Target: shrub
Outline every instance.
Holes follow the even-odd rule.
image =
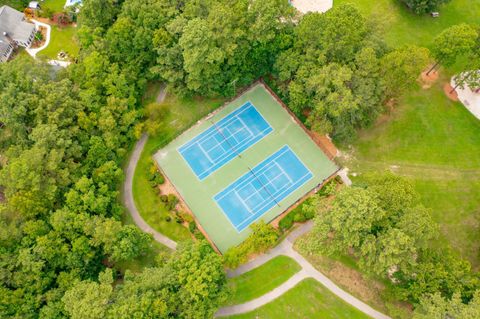
[[[171,221],[171,217],[170,216],[166,216],[165,219],[166,222],[170,222]]]
[[[193,221],[193,217],[189,214],[185,212],[181,211],[176,214],[181,218],[181,219],[187,223],[191,223]]]
[[[206,240],[205,235],[204,237],[203,233],[198,230],[196,230],[194,234],[194,237],[198,240]]]
[[[160,194],[160,199],[162,202],[167,203],[168,201],[168,196],[164,194],[162,194],[161,196]]]
[[[337,183],[335,179],[332,179],[326,184],[322,187],[318,193],[321,196],[330,196],[334,194],[336,190],[337,186]]]
[[[261,221],[250,226],[252,232],[246,240],[238,246],[231,248],[225,253],[224,258],[225,265],[228,267],[233,268],[237,267],[238,265],[247,261],[249,256],[255,253],[262,253],[264,252],[275,244],[278,238],[278,232],[270,225]]]
[[[195,221],[191,221],[190,223],[189,221],[189,226],[188,226],[190,233],[194,234],[197,229],[197,227]]]

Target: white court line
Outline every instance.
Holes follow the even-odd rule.
[[[254,172],[259,174],[265,170],[271,163],[272,162],[290,150],[290,148],[287,148],[282,152],[278,154],[273,158],[268,158],[256,166],[266,165],[265,166],[261,168],[258,172]],[[236,189],[246,183],[249,182],[249,179],[246,179],[243,181],[238,185],[234,188]],[[222,199],[234,189],[232,189],[228,191],[219,198],[219,200]],[[231,185],[236,183],[236,181],[233,182],[233,183],[228,186],[226,187],[228,187]],[[268,160],[270,161],[265,164],[263,163]],[[241,178],[245,176],[247,174],[244,174]],[[253,170],[254,170],[257,168],[255,167]]]
[[[236,115],[236,116],[243,126],[250,134],[251,135],[253,135],[253,133],[242,119]]]
[[[213,124],[211,126],[201,133],[200,133],[195,137],[190,140],[178,148],[178,150],[184,147],[185,147],[182,151],[186,150],[198,143],[202,142],[204,140],[214,133],[218,133]],[[232,117],[226,121],[227,122],[221,124],[221,127],[228,125],[231,121],[235,119],[238,115],[243,113],[253,107],[257,112],[258,113],[259,113],[257,109],[249,102],[247,102],[221,119],[217,122],[214,124],[216,125],[224,119],[230,116]],[[201,139],[197,140],[190,145],[184,146],[188,144],[191,143],[193,139],[207,131],[212,128],[213,128],[213,130],[200,138]],[[249,104],[246,108],[237,114],[232,116],[230,115],[246,105],[247,104]]]
[[[310,174],[311,176],[310,178],[306,180],[301,184],[296,187],[299,188],[314,176],[314,175],[309,172],[310,173],[306,174],[300,178],[299,179],[298,181],[300,181],[306,177]],[[247,222],[251,220],[251,218],[247,218],[235,227],[238,232],[240,232],[239,230],[240,226],[244,225]],[[290,188],[296,184],[299,182],[297,182],[281,193],[282,194],[290,190]],[[271,208],[259,215],[257,219],[259,218],[268,212]],[[259,210],[263,209],[266,205],[266,204],[259,209]],[[274,207],[275,205],[271,206]]]
[[[246,144],[251,142],[253,140],[260,136],[263,136],[257,141],[248,147],[250,148],[251,147],[263,139],[263,137],[268,136],[264,132],[270,129],[272,131],[268,133],[270,133],[274,131],[272,127],[267,127],[257,135],[252,138],[247,139],[241,142],[243,143],[240,144],[235,146],[239,148],[243,147]],[[199,176],[211,171],[215,171],[221,167],[227,164],[229,160],[218,167],[214,167],[214,165],[210,167],[206,170],[199,174],[197,175]],[[214,163],[217,164],[222,161],[229,156],[235,153],[232,151],[227,153],[224,156],[216,162]],[[244,152],[242,151],[243,152],[238,152],[240,153]]]
[[[203,148],[201,145],[198,145],[200,150],[202,151],[207,158],[211,163],[215,164],[215,162],[214,162]]]
[[[293,183],[292,179],[290,177],[280,165],[275,161],[276,166],[280,169],[282,173],[286,176],[290,183]]]
[[[235,195],[236,195],[238,199],[251,215],[255,214],[253,212],[243,200],[240,195],[239,195],[237,191],[235,191]]]

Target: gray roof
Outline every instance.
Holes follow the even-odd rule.
[[[9,42],[9,38],[5,37],[4,32],[8,33],[8,36],[17,41],[28,42],[28,40],[35,28],[34,24],[24,21],[24,14],[8,6],[4,5],[5,6],[0,7],[0,42]]]

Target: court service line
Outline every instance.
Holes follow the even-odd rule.
[[[198,174],[198,178],[203,179],[211,173],[214,172],[225,165],[231,161],[229,160],[227,161],[218,166],[217,165],[226,159],[233,154],[235,158],[236,154],[233,150],[229,152],[225,152],[224,155],[211,166],[207,169]],[[234,146],[237,147],[242,148],[244,147],[246,143],[250,143],[251,141],[260,138],[252,144],[247,147],[247,149],[253,146],[254,145],[260,141],[266,136],[272,132],[274,130],[270,127],[262,131],[257,135],[253,138],[249,139],[248,141],[244,140],[241,144]],[[271,131],[265,134],[265,130],[266,131],[270,129],[272,129]],[[245,149],[240,152],[237,153],[243,153],[246,149]],[[190,164],[189,164],[187,160],[187,164],[191,167]],[[207,173],[209,173],[204,177],[203,176]],[[185,160],[186,161],[185,157],[182,156]]]
[[[245,104],[241,106],[237,109],[228,114],[217,122],[216,121],[217,126],[224,127],[229,126],[230,122],[236,119],[238,115],[239,115],[252,108],[253,108],[259,113],[258,111],[250,102],[245,103]],[[184,144],[178,147],[179,150],[183,148],[185,150],[191,147],[197,143],[201,142],[212,135],[212,133],[217,133],[212,124],[211,126]],[[240,113],[232,115],[234,113],[245,106],[248,103],[250,103],[250,104],[243,109]],[[228,117],[232,117],[228,119],[227,119],[225,123],[219,123],[221,122]],[[200,137],[199,136],[203,134],[206,134]]]

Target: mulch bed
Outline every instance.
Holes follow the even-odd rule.
[[[456,92],[450,84],[451,83],[445,83],[443,87],[444,92],[445,94],[450,100],[455,101],[459,101],[457,92]],[[453,89],[453,93],[452,91]]]

